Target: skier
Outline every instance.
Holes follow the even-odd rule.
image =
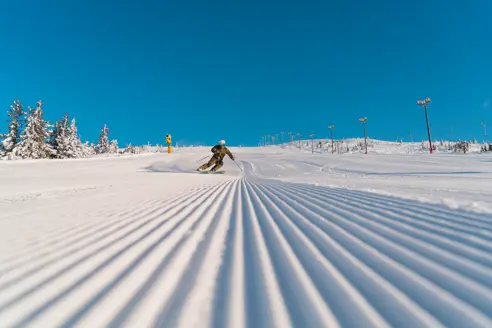
[[[224,165],[223,160],[223,159],[227,154],[234,162],[235,158],[230,151],[225,145],[225,141],[220,139],[219,143],[212,148],[211,151],[214,154],[210,160],[206,163],[200,166],[197,170],[198,171],[204,170],[215,164],[215,165],[211,170],[211,172],[215,172]]]

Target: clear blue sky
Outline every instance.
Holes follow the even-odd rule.
[[[6,113],[12,101],[19,98],[26,107],[40,99],[44,100],[46,117],[50,120],[60,119],[65,111],[77,118],[82,139],[96,141],[104,122],[120,144],[164,143],[166,133],[172,133],[175,141],[213,143],[225,138],[229,145],[256,145],[261,135],[283,131],[314,133],[321,137],[329,136],[328,124],[336,124],[336,136],[355,137],[363,133],[358,117],[368,116],[368,135],[374,138],[394,140],[398,136],[408,139],[411,131],[417,139],[426,139],[425,115],[415,100],[431,96],[430,115],[433,138],[448,138],[452,127],[456,138],[482,137],[481,119],[489,123],[492,134],[492,2],[488,0],[460,1],[429,0],[285,1],[260,0],[226,1],[182,1],[108,0],[32,1],[17,0],[0,3],[0,99],[2,131],[6,130]]]

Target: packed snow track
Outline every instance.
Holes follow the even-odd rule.
[[[259,175],[255,156],[242,155],[240,164],[243,171],[233,170],[233,162],[225,163],[230,175],[199,175],[175,163],[160,163],[164,154],[126,159],[92,160],[68,162],[60,166],[50,163],[8,163],[0,172],[3,182],[15,179],[9,172],[32,180],[30,186],[0,193],[1,262],[0,267],[0,327],[399,327],[492,327],[492,215],[357,190],[269,179]],[[51,187],[42,191],[40,179],[43,174],[52,174]],[[114,173],[117,166],[122,176],[113,179],[103,172]],[[41,166],[38,177],[27,169]]]

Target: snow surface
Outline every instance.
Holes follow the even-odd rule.
[[[321,150],[313,155],[307,146],[300,150],[292,147],[231,148],[240,166],[225,158],[226,175],[201,175],[193,171],[199,164],[198,160],[210,154],[208,147],[180,148],[170,155],[166,153],[70,160],[0,161],[0,327],[403,327],[492,327],[492,154],[420,153],[417,145],[375,143],[367,156],[358,152],[339,155]]]

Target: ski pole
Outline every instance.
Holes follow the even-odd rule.
[[[197,163],[200,162],[209,157],[208,155],[196,161]]]
[[[243,171],[242,169],[236,161],[234,159],[234,161],[240,170]]]

